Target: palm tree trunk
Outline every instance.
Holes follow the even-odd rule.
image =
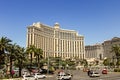
[[[12,57],[10,55],[10,74],[13,79],[12,68]]]
[[[30,68],[32,68],[32,53],[30,54],[31,56],[31,61]]]
[[[38,71],[40,67],[39,55],[38,56]]]
[[[22,66],[21,65],[22,65],[22,61],[19,61],[20,65],[19,64],[19,77],[21,77]]]

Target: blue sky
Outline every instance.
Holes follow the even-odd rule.
[[[59,23],[62,29],[66,29],[75,30],[81,35],[84,35],[85,39],[85,45],[90,45],[102,42],[105,40],[112,39],[110,38],[116,37],[120,37],[120,0],[0,0],[0,37],[4,36],[9,38],[14,41],[12,42],[15,43],[16,43],[23,47],[27,46],[26,45],[26,36],[27,26],[28,26],[35,22],[40,22],[47,25],[52,26],[57,22]]]

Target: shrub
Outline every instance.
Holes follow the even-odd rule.
[[[120,72],[120,68],[116,68],[115,67],[114,72]]]

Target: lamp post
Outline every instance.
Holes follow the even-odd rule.
[[[59,57],[59,71],[60,69],[60,55]],[[60,53],[59,52],[59,54],[60,54]]]
[[[59,71],[60,69],[60,31],[58,31],[58,50],[59,62]]]
[[[49,76],[49,50],[48,53],[48,66],[47,73]]]

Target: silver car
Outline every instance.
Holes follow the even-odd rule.
[[[90,75],[90,77],[100,77],[100,74],[97,72],[92,72]]]
[[[71,80],[72,76],[73,75],[67,74],[58,74],[57,79],[58,80]]]
[[[38,73],[35,73],[34,76],[36,80],[39,79],[47,78],[46,77],[46,75]]]
[[[23,79],[21,80],[36,80],[34,76],[35,75],[23,75]]]

